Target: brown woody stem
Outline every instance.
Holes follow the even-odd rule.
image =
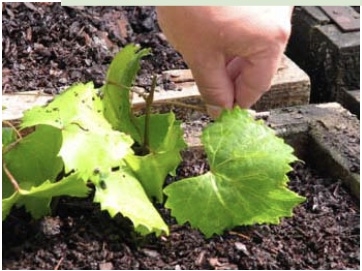
[[[16,127],[9,121],[4,120],[3,123],[7,125],[14,130],[16,134],[19,139],[22,139],[22,136]]]
[[[3,168],[5,173],[9,179],[13,186],[15,190],[15,191],[19,192],[20,188],[18,184],[18,183],[14,177],[11,173],[6,166],[5,162],[4,164],[3,162]]]
[[[146,99],[145,121],[144,139],[143,146],[144,151],[149,151],[149,138],[150,132],[149,134],[150,126],[150,122],[151,110],[154,97],[154,94],[157,83],[157,77],[155,74],[152,79],[152,83],[150,91]]]

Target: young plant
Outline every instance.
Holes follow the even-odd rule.
[[[21,128],[35,127],[35,131],[24,137],[13,127],[3,129],[3,221],[13,206],[24,206],[36,219],[50,212],[50,203],[53,197],[64,195],[79,197],[88,197],[90,182],[95,190],[94,200],[113,217],[118,213],[129,218],[133,223],[136,231],[144,235],[151,233],[158,235],[170,233],[168,227],[154,206],[152,202],[165,203],[180,224],[187,222],[202,231],[207,237],[238,225],[249,225],[257,223],[278,223],[281,217],[292,215],[292,209],[304,199],[288,189],[286,173],[291,170],[290,163],[296,160],[291,147],[275,136],[273,131],[260,121],[254,121],[247,112],[236,107],[232,110],[225,110],[215,122],[204,130],[202,137],[211,170],[204,175],[175,182],[165,187],[165,179],[168,174],[173,175],[181,160],[180,151],[186,147],[179,121],[172,112],[165,114],[150,114],[156,80],[154,78],[152,90],[146,98],[146,114],[139,117],[133,115],[130,100],[131,87],[138,70],[140,59],[149,54],[149,50],[140,50],[135,46],[129,45],[116,55],[108,70],[104,86],[96,90],[92,83],[73,85],[45,106],[32,108],[24,113]],[[163,195],[167,195],[166,203]]]

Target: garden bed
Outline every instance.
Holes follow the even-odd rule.
[[[143,238],[134,233],[128,220],[119,216],[115,219],[110,219],[107,213],[99,211],[99,206],[88,200],[62,198],[54,208],[54,216],[37,221],[32,220],[20,210],[12,214],[3,224],[3,269],[183,269],[359,269],[359,238],[360,234],[359,217],[359,200],[351,195],[351,190],[359,195],[359,141],[358,130],[359,122],[345,110],[336,104],[321,107],[311,106],[273,111],[267,116],[269,125],[275,128],[288,142],[294,146],[299,157],[306,162],[296,162],[290,175],[289,187],[308,199],[295,209],[293,217],[283,219],[281,225],[260,225],[245,227],[237,227],[221,235],[206,239],[199,231],[192,229],[187,225],[178,226],[166,209],[158,208],[171,227],[171,235],[158,238],[151,236]],[[204,159],[202,148],[196,143],[183,155],[184,159],[176,178],[170,178],[168,182],[175,181],[179,178],[198,175],[204,172],[208,166]],[[186,125],[189,137],[189,141],[208,120],[205,116],[197,120],[188,121]],[[336,122],[332,125],[328,119],[332,112]],[[341,129],[335,128],[342,122],[345,126]]]

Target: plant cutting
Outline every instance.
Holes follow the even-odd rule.
[[[133,45],[129,45],[116,55],[107,72],[104,86],[98,89],[91,83],[73,85],[45,106],[32,108],[24,113],[19,129],[31,128],[35,130],[24,137],[14,126],[3,128],[3,221],[14,206],[23,206],[36,219],[50,213],[50,204],[53,197],[62,196],[87,197],[91,189],[95,190],[93,201],[100,204],[101,209],[107,211],[112,217],[119,213],[131,220],[136,231],[143,235],[154,233],[158,235],[170,233],[168,227],[154,206],[154,202],[164,204],[180,224],[188,222],[209,237],[238,225],[250,225],[258,223],[279,223],[280,219],[292,215],[292,209],[305,199],[287,188],[288,179],[286,173],[291,170],[290,163],[297,160],[291,147],[274,135],[274,131],[260,121],[255,121],[246,111],[236,107],[231,110],[224,110],[219,118],[204,130],[202,140],[210,166],[210,171],[201,176],[180,180],[166,186],[164,182],[168,174],[174,175],[181,159],[180,151],[186,147],[179,121],[172,112],[165,114],[150,114],[156,79],[150,92],[146,97],[146,114],[138,117],[133,114],[130,99],[132,84],[139,68],[140,59],[149,54],[149,50],[141,50]]]

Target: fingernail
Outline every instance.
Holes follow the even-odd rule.
[[[216,119],[220,114],[222,110],[222,108],[218,106],[212,105],[206,105],[206,108],[209,115],[214,119]]]

